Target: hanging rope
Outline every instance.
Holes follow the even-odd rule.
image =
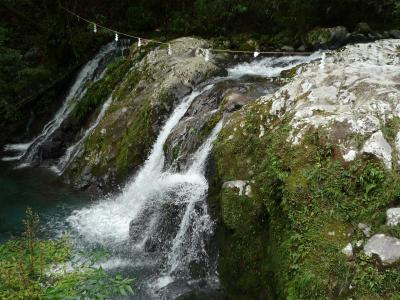
[[[105,30],[115,34],[115,40],[118,42],[119,36],[123,36],[139,40],[138,41],[138,47],[141,47],[143,41],[150,42],[162,45],[168,45],[168,54],[172,55],[172,49],[170,43],[162,42],[157,40],[145,38],[128,34],[123,32],[118,31],[114,29],[104,26],[93,21],[85,18],[66,8],[62,6],[60,7],[70,14],[87,23],[92,25],[96,34],[97,28],[101,28]],[[293,52],[275,51],[257,51],[235,50],[228,49],[198,48],[206,52],[206,60],[208,61],[210,57],[211,52],[223,53],[242,54],[253,54],[254,58],[262,54],[277,55],[275,54],[290,55],[308,55],[313,53],[311,52],[299,52],[291,51]]]

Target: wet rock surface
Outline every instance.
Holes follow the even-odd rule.
[[[199,147],[217,123],[222,118],[229,118],[229,114],[239,110],[265,93],[271,93],[275,91],[279,88],[280,84],[268,79],[251,76],[245,76],[239,79],[231,79],[215,84],[211,89],[194,100],[192,104],[177,127],[173,130],[164,147],[166,158],[166,168],[170,167],[174,170],[182,170],[191,158],[191,154]]]
[[[323,49],[336,49],[345,45],[360,43],[366,43],[387,38],[400,38],[400,31],[396,30],[392,30],[389,32],[380,32],[374,31],[366,22],[361,22],[356,25],[353,32],[349,32],[347,28],[343,26],[316,28],[308,32],[305,38],[306,46],[310,49],[316,50]],[[299,49],[303,51],[306,49]]]

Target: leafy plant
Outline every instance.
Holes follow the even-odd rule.
[[[134,279],[126,278],[120,275],[111,276],[100,267],[94,267],[99,257],[92,255],[75,261],[73,247],[67,238],[56,240],[42,239],[38,238],[39,228],[39,217],[28,207],[23,223],[25,228],[22,236],[11,240],[0,246],[0,299],[99,299],[104,299],[116,296],[127,296],[133,294],[132,284]]]

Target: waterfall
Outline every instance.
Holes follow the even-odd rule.
[[[37,157],[41,145],[48,140],[49,137],[60,127],[62,123],[70,114],[73,109],[75,104],[82,98],[86,91],[87,83],[92,80],[98,80],[103,76],[105,72],[101,72],[101,63],[104,58],[115,50],[115,43],[109,43],[101,48],[94,58],[89,61],[80,71],[77,76],[74,83],[69,90],[62,105],[51,120],[44,126],[40,134],[31,141],[25,144],[10,144],[5,146],[4,150],[7,152],[12,151],[18,154],[14,156],[3,157],[2,161],[22,161],[21,167],[31,164]]]
[[[172,176],[167,176],[162,171],[164,164],[164,157],[163,146],[170,133],[185,113],[194,99],[203,92],[212,88],[213,85],[208,85],[200,90],[195,90],[181,102],[174,111],[162,129],[154,145],[150,154],[143,167],[133,179],[116,198],[106,198],[88,208],[76,212],[68,219],[72,226],[89,241],[98,242],[111,245],[123,243],[129,238],[129,224],[139,213],[145,204],[152,198],[162,195],[164,191],[176,182],[176,178]],[[186,180],[190,181],[190,177]]]
[[[167,274],[172,275],[179,267],[186,264],[186,266],[192,261],[197,259],[198,249],[201,249],[201,253],[206,254],[204,242],[201,235],[212,233],[213,228],[213,224],[208,213],[208,207],[205,200],[208,188],[207,180],[204,176],[205,170],[205,163],[212,149],[212,144],[216,139],[222,128],[223,121],[220,121],[214,129],[206,141],[194,155],[194,160],[188,171],[183,175],[186,177],[196,176],[200,179],[197,183],[197,189],[192,189],[191,194],[187,198],[188,202],[178,233],[174,239],[171,251],[168,255],[168,263],[169,269]],[[192,234],[188,235],[190,225],[192,228]],[[194,210],[198,203],[198,210]]]
[[[126,185],[118,195],[105,197],[86,207],[74,211],[67,219],[71,232],[77,239],[77,243],[85,247],[104,248],[112,253],[112,259],[102,263],[103,268],[120,268],[125,264],[140,274],[139,289],[145,292],[144,299],[161,299],[173,283],[183,282],[191,284],[200,278],[205,280],[208,287],[218,285],[216,262],[216,254],[210,251],[215,225],[210,215],[207,203],[208,183],[205,176],[207,159],[212,149],[213,144],[222,128],[223,120],[218,123],[209,136],[190,158],[183,172],[175,172],[171,169],[165,170],[164,146],[171,133],[179,123],[194,101],[208,92],[219,82],[231,80],[248,74],[269,77],[283,69],[289,69],[315,57],[291,57],[287,58],[268,58],[252,64],[241,64],[229,69],[230,76],[225,78],[216,78],[209,83],[196,88],[191,94],[183,98],[165,123],[158,136],[147,159],[139,171]],[[68,153],[78,151],[74,145]],[[99,118],[103,117],[101,112]]]

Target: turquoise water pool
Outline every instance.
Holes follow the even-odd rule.
[[[3,242],[13,236],[20,234],[23,229],[22,222],[27,207],[31,207],[33,211],[39,214],[41,222],[45,229],[45,233],[49,235],[57,234],[62,227],[61,223],[72,210],[88,203],[91,198],[89,194],[75,191],[70,187],[64,184],[50,170],[38,168],[32,169],[28,168],[15,170],[6,165],[0,165],[0,242]]]

